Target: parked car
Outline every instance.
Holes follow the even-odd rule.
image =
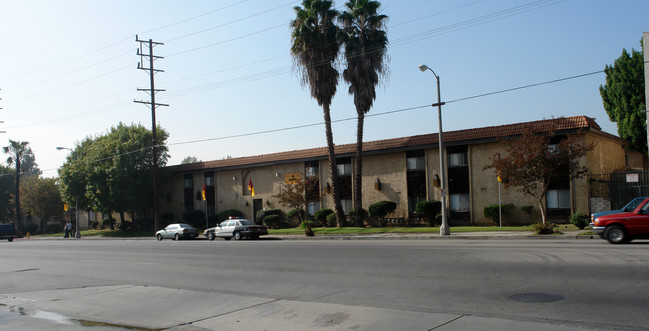
[[[622,212],[631,212],[635,210],[639,204],[643,201],[649,197],[638,197],[633,199],[626,205],[623,208],[619,210],[613,210],[600,212],[591,214],[591,223],[593,223],[595,218],[611,214]]]
[[[197,229],[190,225],[182,223],[175,223],[169,225],[163,229],[156,232],[155,236],[158,240],[162,240],[166,238],[176,240],[188,238],[193,239],[197,238],[199,234]]]
[[[210,240],[214,240],[217,236],[229,241],[232,237],[236,240],[240,240],[245,237],[257,239],[262,235],[267,235],[268,231],[266,226],[257,225],[250,221],[250,220],[238,218],[230,218],[230,219],[222,222],[215,227],[206,229],[203,234]]]
[[[601,216],[595,216],[590,226],[592,230],[611,243],[616,244],[626,243],[634,239],[645,238],[649,238],[649,198],[645,198],[631,211],[622,211]]]
[[[16,232],[14,224],[0,224],[0,239],[4,240],[5,239],[9,241],[10,242],[12,242],[14,238],[18,238],[19,237]]]

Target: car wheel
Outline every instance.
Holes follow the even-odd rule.
[[[606,231],[605,235],[607,240],[612,244],[620,244],[628,242],[628,236],[623,228],[619,226],[610,226]]]
[[[236,240],[241,240],[242,238],[241,233],[237,231],[233,233],[233,238]]]
[[[157,234],[156,236],[157,240],[162,241],[163,239],[162,235],[161,234]]]
[[[12,242],[13,240],[13,238],[8,238],[8,242]]]
[[[175,234],[174,236],[174,240],[178,241],[180,238],[179,234]]]
[[[208,240],[212,241],[213,240],[215,239],[215,234],[213,232],[209,232],[208,235]]]

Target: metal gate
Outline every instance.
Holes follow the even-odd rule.
[[[608,198],[611,209],[620,209],[634,198],[642,196],[649,196],[649,171],[631,171],[629,172],[617,172],[609,174],[597,175],[589,175],[589,189],[591,198],[595,197]]]

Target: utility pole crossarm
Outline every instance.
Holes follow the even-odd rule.
[[[134,100],[134,103],[138,103],[145,104],[149,106],[151,105],[151,103],[150,101]],[[155,103],[155,106],[170,106],[167,104]]]

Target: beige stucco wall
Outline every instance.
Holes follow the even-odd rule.
[[[486,206],[497,204],[500,190],[500,199],[503,204],[513,203],[516,207],[510,217],[505,219],[506,223],[524,224],[541,219],[537,203],[533,198],[522,194],[516,187],[505,188],[504,184],[499,184],[494,170],[483,170],[497,152],[506,155],[506,144],[495,142],[470,145],[468,149],[471,223],[476,224],[492,224],[483,215],[483,211]],[[252,217],[253,199],[262,199],[264,208],[279,208],[286,211],[273,196],[279,192],[284,184],[286,174],[300,173],[304,176],[304,161],[244,169],[215,171],[217,212],[229,209],[236,209],[242,211],[246,217]],[[370,204],[380,201],[387,200],[397,202],[397,209],[392,217],[408,217],[406,152],[402,151],[364,156],[363,183],[363,208],[368,209]],[[587,133],[577,138],[580,142],[595,143],[594,149],[587,154],[580,162],[586,162],[590,173],[601,173],[623,167],[625,153],[619,140],[597,134]],[[183,204],[184,175],[180,174],[171,177],[161,185],[162,194],[167,197],[161,205],[161,213],[172,212],[179,219],[186,208]],[[439,156],[437,148],[430,148],[425,151],[426,162],[427,200],[440,200],[440,189],[434,186],[435,175],[439,173]],[[571,190],[574,195],[572,208],[573,212],[578,210],[585,213],[589,211],[588,183],[586,178],[573,180]],[[325,188],[331,181],[327,159],[320,159],[319,166],[321,208],[332,208],[332,198]],[[204,171],[193,174],[194,184],[194,195],[201,190],[204,180]],[[531,219],[520,211],[521,206],[533,206],[535,212]],[[256,195],[252,197],[248,188],[248,182],[251,177]],[[203,209],[202,201],[193,199],[195,209]],[[378,178],[381,184],[381,190],[375,190],[375,182]]]
[[[589,173],[594,174],[601,174],[623,169],[625,166],[625,152],[623,147],[619,141],[593,134],[586,134],[580,137],[577,137],[577,140],[586,144],[594,144],[594,148],[586,154],[586,163],[589,169]]]
[[[382,201],[391,201],[397,203],[397,208],[391,216],[398,217],[406,217],[408,214],[407,185],[406,170],[406,160],[405,151],[385,154],[366,156],[363,157],[363,207],[366,211],[371,204]],[[375,182],[377,178],[381,182],[380,190],[375,190]]]
[[[469,146],[469,170],[472,185],[471,190],[471,221],[475,224],[491,225],[492,222],[484,217],[484,207],[499,203],[499,185],[500,187],[500,200],[501,204],[514,204],[516,208],[512,211],[510,215],[503,215],[503,224],[526,224],[530,222],[529,217],[520,212],[520,207],[525,206],[533,206],[535,210],[539,209],[536,200],[522,193],[515,187],[506,188],[504,183],[499,183],[497,179],[497,174],[495,170],[491,169],[483,170],[485,166],[491,163],[493,157],[497,152],[506,157],[506,144],[502,143],[483,143]]]

